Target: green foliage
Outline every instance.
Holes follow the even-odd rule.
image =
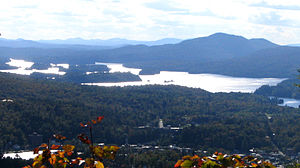
[[[158,145],[166,145],[175,144],[182,146],[227,151],[237,149],[242,152],[254,147],[272,150],[273,146],[267,136],[271,137],[273,141],[279,144],[281,151],[291,147],[295,152],[300,145],[300,130],[300,114],[298,109],[279,107],[271,103],[269,99],[257,95],[237,93],[218,93],[214,94],[198,89],[193,89],[175,86],[146,86],[140,87],[110,88],[90,86],[84,86],[40,80],[35,80],[22,76],[0,73],[0,100],[12,98],[13,102],[0,102],[0,114],[2,118],[0,129],[1,134],[0,147],[9,149],[8,142],[25,147],[30,144],[28,136],[34,132],[43,133],[43,141],[47,142],[46,137],[51,137],[53,132],[70,137],[82,133],[82,129],[75,129],[82,120],[89,120],[98,116],[97,112],[101,110],[101,115],[105,115],[107,119],[102,122],[103,126],[96,126],[98,136],[94,137],[96,142],[110,143],[120,145],[125,144],[125,138],[131,144],[146,143]],[[170,125],[183,128],[182,130],[174,131],[166,129],[156,129],[159,118],[162,118],[165,126]],[[269,114],[272,118],[269,125],[265,113]],[[138,126],[150,126],[139,130]],[[272,132],[277,135],[272,138]]]

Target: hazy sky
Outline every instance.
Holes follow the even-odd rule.
[[[156,0],[46,0],[2,0],[0,7],[0,30],[3,38],[13,39],[20,38],[36,40],[41,39],[63,39],[76,37],[80,37],[86,39],[95,39],[123,38],[139,40],[153,40],[170,37],[184,39],[205,36],[218,32],[223,32],[237,35],[241,35],[247,38],[254,38],[261,37],[280,44],[300,43],[300,0]]]

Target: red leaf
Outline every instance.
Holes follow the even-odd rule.
[[[33,152],[34,150],[34,154],[38,154],[39,150],[39,147],[35,147],[37,148],[34,148]]]
[[[66,155],[70,156],[74,153],[71,151],[66,153],[68,154]]]
[[[89,137],[83,134],[79,134],[77,137],[84,143],[87,144],[91,144],[91,141],[87,138]]]
[[[104,117],[105,116],[99,116],[98,118],[97,116],[97,121],[98,123],[101,122]]]

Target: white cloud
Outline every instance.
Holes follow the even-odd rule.
[[[208,35],[217,32],[222,32],[240,35],[244,36],[248,38],[255,37],[263,37],[278,43],[299,43],[300,28],[298,29],[299,24],[300,6],[299,0],[250,0],[228,0],[224,1],[216,0],[203,1],[195,0],[89,0],[45,0],[41,1],[31,0],[12,0],[3,2],[0,7],[0,30],[4,38],[45,39],[62,39],[74,37],[80,37],[88,39],[98,38],[105,39],[117,37],[140,40],[153,40],[167,37],[186,38],[190,38]]]

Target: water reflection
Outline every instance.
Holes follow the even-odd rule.
[[[242,78],[213,74],[190,74],[186,72],[162,71],[158,74],[150,75],[139,75],[142,81],[127,82],[109,83],[83,83],[83,85],[93,85],[110,87],[113,86],[118,86],[122,87],[127,86],[156,85],[176,85],[189,87],[194,88],[200,88],[212,92],[249,92],[247,93],[253,92],[258,88],[263,85],[269,85],[273,86],[286,79],[274,78]],[[139,69],[129,68],[124,67],[122,64],[101,63],[101,65],[106,65],[111,70],[108,72],[121,72],[126,69],[130,72],[134,71],[135,72],[140,72],[140,69]]]

